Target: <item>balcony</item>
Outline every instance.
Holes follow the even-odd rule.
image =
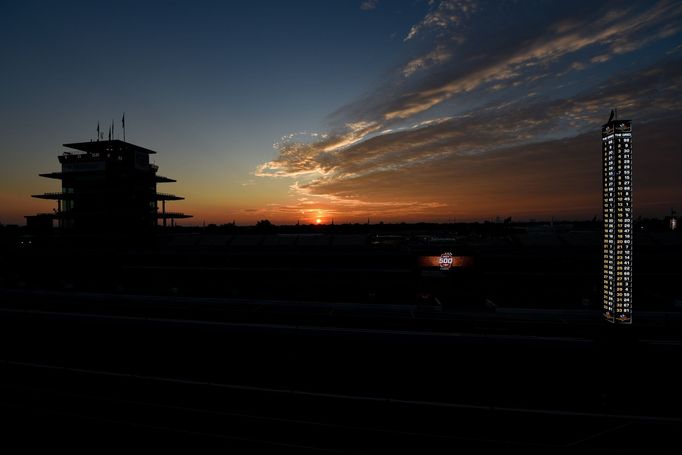
[[[160,201],[182,200],[186,198],[172,194],[166,193],[156,193],[156,199]]]
[[[43,199],[56,200],[65,200],[74,199],[75,195],[74,193],[54,192],[45,193],[41,194],[33,195],[31,197]]]
[[[166,212],[164,213],[160,212],[158,213],[157,214],[157,218],[160,219],[166,218],[168,219],[175,218],[173,219],[186,218],[190,218],[194,216],[177,212]]]
[[[176,180],[169,178],[164,176],[156,175],[156,182],[159,183],[169,183],[176,182]]]

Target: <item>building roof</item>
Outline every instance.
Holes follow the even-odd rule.
[[[130,150],[150,154],[154,154],[157,152],[130,143],[119,140],[112,140],[110,141],[95,141],[75,143],[63,144],[63,146],[69,148],[89,153],[98,152],[106,152]]]

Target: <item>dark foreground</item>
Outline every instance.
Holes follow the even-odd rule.
[[[0,409],[6,421],[3,434],[27,449],[84,449],[95,453],[104,450],[174,449],[198,451],[216,447],[242,452],[291,453],[452,453],[456,448],[468,452],[597,453],[680,453],[682,424],[682,395],[677,368],[682,350],[680,322],[668,314],[641,314],[633,327],[605,326],[594,311],[545,312],[506,310],[464,313],[432,306],[315,304],[236,300],[161,298],[4,290],[0,297]]]

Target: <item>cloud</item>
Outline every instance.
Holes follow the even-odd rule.
[[[659,2],[647,10],[639,13],[626,11],[621,15],[610,11],[578,28],[562,26],[548,26],[546,31],[533,39],[524,39],[520,42],[502,43],[498,48],[498,54],[471,63],[465,66],[456,60],[450,70],[424,80],[421,87],[411,87],[410,91],[399,95],[387,103],[382,114],[384,121],[407,118],[423,112],[459,94],[470,92],[485,85],[522,77],[554,62],[567,55],[595,46],[600,49],[606,46],[612,53],[627,53],[678,32],[679,28],[669,23],[675,19],[682,20],[682,4],[668,2]],[[420,61],[415,64],[408,64],[403,71],[417,67]]]
[[[610,78],[593,76],[592,68],[617,56],[617,52],[631,52],[678,33],[676,22],[682,18],[682,4],[662,2],[596,10],[589,5],[578,5],[586,10],[573,12],[574,6],[565,6],[546,22],[521,30],[502,13],[497,22],[512,29],[497,29],[476,40],[447,39],[453,27],[460,27],[466,14],[491,10],[466,2],[435,2],[427,15],[411,29],[407,42],[431,29],[440,33],[430,51],[406,61],[394,77],[364,98],[339,109],[329,118],[335,122],[346,119],[330,132],[288,136],[275,145],[277,157],[257,167],[255,175],[263,177],[288,177],[296,180],[289,190],[300,201],[290,209],[308,207],[365,216],[373,214],[468,213],[474,218],[505,204],[516,204],[528,213],[541,211],[544,203],[574,211],[591,210],[593,192],[584,190],[595,182],[594,163],[588,160],[585,147],[598,151],[597,130],[612,107],[636,116],[636,124],[682,118],[682,61],[672,55],[645,68],[632,64]],[[584,78],[581,91],[565,88],[573,82],[563,77],[568,73]],[[450,99],[454,112],[442,108],[429,117],[429,111]],[[571,153],[584,161],[573,162],[563,155]],[[571,190],[577,196],[570,202]]]
[[[611,56],[607,54],[602,54],[592,57],[590,60],[591,63],[602,63],[607,61],[610,60]]]
[[[461,23],[463,19],[476,10],[476,2],[469,0],[442,0],[419,22],[412,26],[410,30],[403,41],[409,41],[425,31],[430,30],[437,30],[444,31]]]
[[[571,65],[571,69],[579,71],[583,70],[588,66],[584,63],[578,62],[573,62]]]
[[[409,168],[385,170],[345,180],[326,180],[317,182],[307,188],[308,194],[322,194],[339,198],[349,194],[369,196],[376,200],[400,201],[406,199],[440,204],[430,206],[424,212],[433,216],[454,214],[463,219],[481,219],[500,214],[517,217],[590,217],[600,213],[601,163],[600,135],[598,129],[573,137],[498,148],[486,153],[449,155],[437,160],[419,162]],[[660,207],[659,201],[682,201],[682,190],[676,170],[682,166],[682,159],[677,152],[677,139],[673,128],[682,118],[678,117],[655,123],[634,123],[637,132],[634,152],[637,165],[635,172],[636,197],[635,204],[636,213],[647,213]],[[362,207],[365,213],[376,208]]]
[[[378,1],[379,0],[364,0],[360,5],[360,9],[364,11],[368,11],[373,10],[377,7]]]
[[[590,160],[589,145],[600,140],[588,135],[564,141],[550,141],[521,146],[505,147],[488,153],[451,155],[434,161],[422,162],[409,169],[385,171],[337,182],[318,182],[310,191],[334,195],[352,192],[363,193],[372,187],[372,194],[379,198],[391,198],[398,194],[408,194],[414,199],[427,199],[437,196],[442,207],[461,216],[476,218],[514,211],[517,216],[522,211],[530,213],[550,207],[558,211],[566,209],[576,210],[591,206],[598,206],[598,190],[600,183],[600,159],[597,154]],[[592,187],[596,190],[585,193],[584,189]]]
[[[527,23],[530,17],[537,14],[537,5],[527,2],[516,5],[511,12],[504,9],[505,5],[493,3],[482,6],[473,5],[467,11],[477,11],[470,19],[471,25],[465,28],[470,35],[466,40],[449,28],[443,30],[444,35],[434,38],[435,45],[418,57],[412,57],[401,67],[397,78],[389,79],[367,96],[338,109],[330,119],[361,119],[383,123],[385,128],[417,115],[422,115],[441,104],[485,90],[492,93],[504,88],[512,88],[535,82],[550,74],[559,74],[552,64],[570,68],[577,55],[581,61],[571,68],[585,70],[614,56],[634,51],[680,32],[678,24],[682,19],[682,3],[660,1],[653,4],[636,4],[624,7],[622,3],[609,3],[598,8],[588,4],[562,5],[547,9],[545,18],[534,23]],[[425,18],[419,24],[441,23],[443,21]],[[522,16],[527,20],[509,20],[514,14]],[[445,3],[433,3],[437,6],[430,14],[440,10]],[[473,36],[474,18],[480,23]]]
[[[447,61],[452,57],[452,53],[443,46],[440,46],[423,56],[413,59],[406,64],[402,71],[403,77],[408,77],[420,70],[425,70],[430,68],[435,65],[443,63]]]
[[[525,207],[528,213],[551,201],[575,212],[591,207],[588,202],[591,191],[580,197],[583,185],[592,185],[599,174],[599,126],[613,106],[628,115],[636,113],[636,129],[659,121],[671,124],[682,119],[682,60],[667,60],[635,73],[612,78],[606,82],[569,99],[539,99],[535,102],[492,104],[464,115],[431,119],[416,123],[412,127],[365,137],[378,126],[367,124],[349,125],[348,133],[301,145],[297,143],[284,146],[276,160],[267,163],[267,167],[277,175],[298,178],[291,188],[292,192],[315,204],[358,215],[376,213],[436,213],[451,210],[478,216],[507,201]],[[344,137],[357,137],[355,133],[366,138],[341,147],[330,148],[330,144],[339,144]],[[483,195],[492,199],[478,202],[480,210],[470,205]],[[289,147],[293,146],[305,148],[303,153],[291,153]],[[572,191],[577,195],[574,202],[568,203]],[[511,191],[508,197],[496,193]],[[671,138],[666,136],[663,140],[672,144]],[[653,128],[647,126],[649,136]],[[589,162],[588,155],[596,158]]]
[[[332,171],[338,158],[338,152],[360,141],[370,134],[380,130],[380,125],[374,122],[361,122],[347,123],[345,132],[319,135],[314,133],[309,136],[314,140],[307,142],[298,141],[298,136],[289,135],[280,142],[274,145],[278,152],[278,157],[274,160],[258,165],[254,175],[261,177],[292,177],[313,174],[325,175]],[[323,139],[316,140],[319,136]]]

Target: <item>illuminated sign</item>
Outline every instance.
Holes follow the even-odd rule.
[[[616,121],[607,123],[602,129],[603,221],[603,314],[606,320],[613,323],[632,323],[632,252],[633,230],[632,199],[632,138],[630,121]]]
[[[469,256],[456,256],[449,252],[447,252],[437,256],[420,256],[418,260],[419,266],[423,268],[433,268],[437,267],[443,271],[451,270],[452,268],[469,267],[473,266],[473,257]]]
[[[441,270],[449,270],[451,267],[453,263],[453,258],[452,253],[448,252],[442,253],[439,259],[439,266]]]

